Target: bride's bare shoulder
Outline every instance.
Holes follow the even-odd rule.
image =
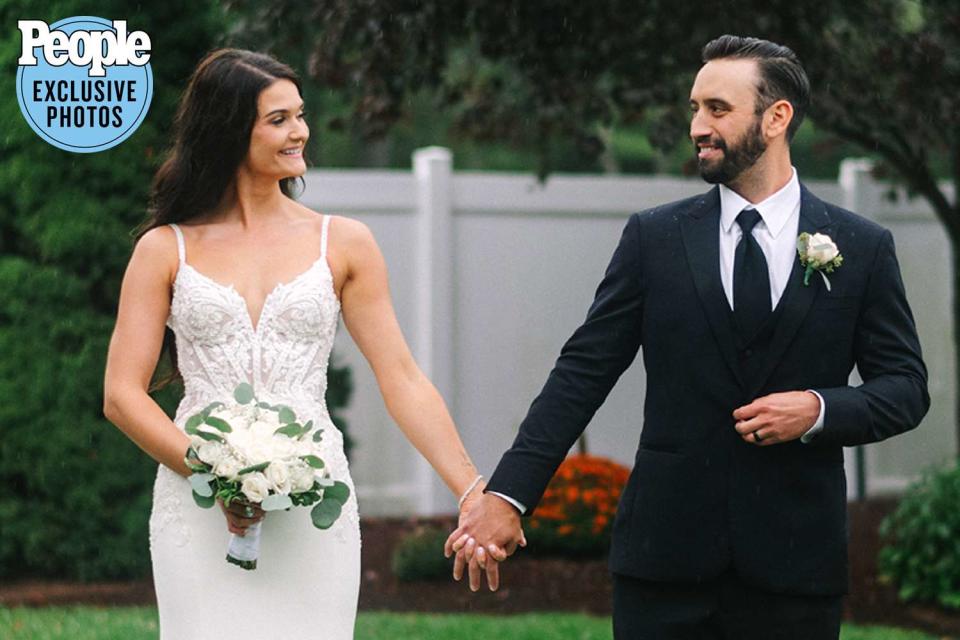
[[[167,225],[162,225],[146,231],[136,243],[130,261],[132,266],[136,266],[153,272],[162,274],[171,280],[176,273],[179,261],[178,244],[174,230]]]
[[[330,235],[329,241],[331,247],[338,247],[342,251],[361,256],[372,251],[378,251],[377,244],[372,232],[366,224],[358,220],[340,215],[331,215],[331,221],[329,225]]]

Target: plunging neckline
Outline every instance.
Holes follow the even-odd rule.
[[[200,271],[185,261],[181,261],[173,284],[179,283],[181,274],[184,267],[189,269],[196,275],[210,284],[234,296],[235,300],[241,305],[247,325],[254,335],[259,335],[259,331],[264,319],[264,315],[273,296],[280,291],[295,284],[309,274],[321,263],[325,266],[333,289],[333,275],[325,256],[321,255],[305,270],[295,276],[291,280],[277,283],[264,297],[256,322],[253,318],[248,301],[236,288],[234,284],[223,284]],[[339,299],[334,291],[334,298],[339,309]]]

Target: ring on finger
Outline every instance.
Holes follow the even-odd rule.
[[[758,443],[762,442],[763,438],[759,435],[759,431],[755,431],[753,432],[754,442]]]

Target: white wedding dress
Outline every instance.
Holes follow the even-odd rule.
[[[295,639],[350,640],[353,636],[360,576],[360,536],[355,492],[344,455],[342,434],[334,427],[325,404],[328,363],[338,321],[339,306],[326,256],[328,217],[324,218],[319,260],[292,281],[279,284],[267,297],[255,326],[243,298],[232,286],[223,286],[187,264],[182,232],[175,224],[180,261],[167,324],[174,332],[185,392],[174,421],[182,429],[187,418],[215,400],[229,401],[236,386],[243,381],[252,384],[259,400],[291,406],[300,420],[324,427],[323,456],[333,478],[348,483],[352,494],[334,527],[323,532],[312,525],[309,507],[268,513],[263,521],[258,568],[249,572],[224,560],[229,538],[225,517],[219,508],[202,509],[194,503],[188,481],[161,464],[156,479],[150,525],[150,544],[162,640],[291,640]]]

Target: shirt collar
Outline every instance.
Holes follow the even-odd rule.
[[[797,172],[794,167],[791,179],[778,191],[759,203],[751,203],[734,191],[725,185],[719,185],[721,205],[721,227],[724,233],[729,233],[738,215],[744,208],[749,207],[755,208],[759,213],[766,227],[773,237],[777,237],[782,230],[793,213],[798,209],[801,195]]]

